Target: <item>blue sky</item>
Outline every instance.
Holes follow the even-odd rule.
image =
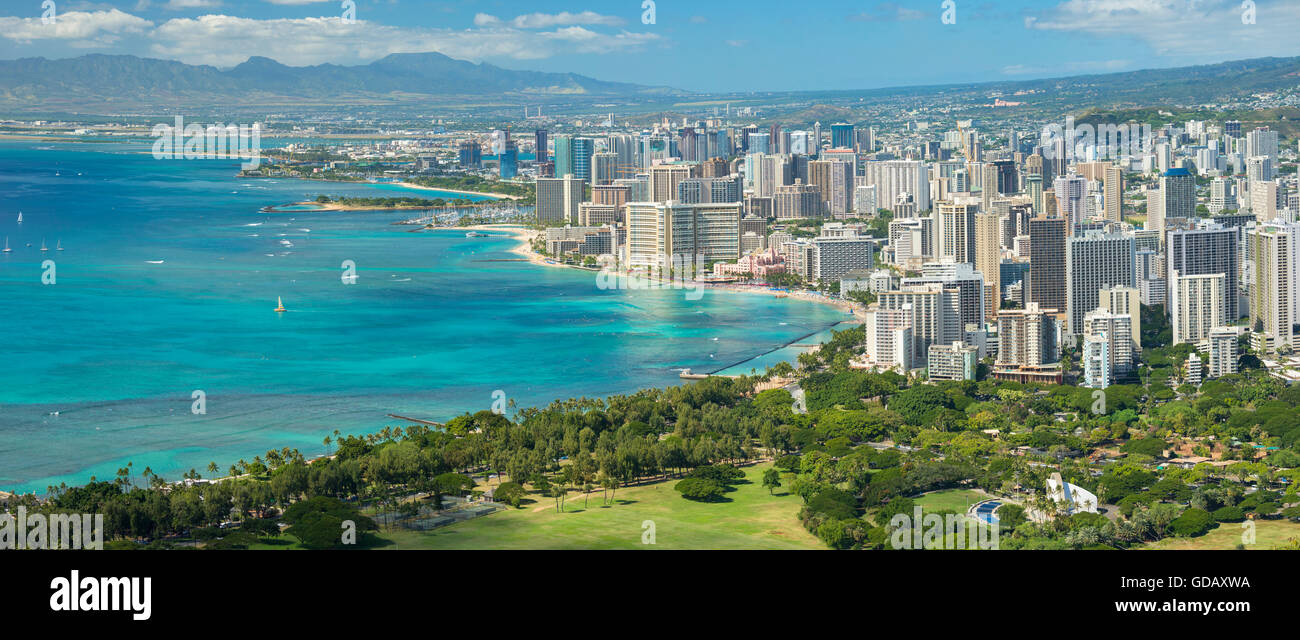
[[[0,11],[0,58],[77,56],[87,53],[125,53],[227,67],[259,54],[290,64],[362,64],[394,52],[437,51],[456,57],[513,68],[576,72],[600,78],[707,91],[851,89],[1047,77],[1219,62],[1254,57],[1300,55],[1300,0],[1255,0],[1253,25],[1242,20],[1252,10],[1240,0],[954,0],[955,24],[944,24],[945,0],[878,2],[858,0],[655,0],[655,24],[643,24],[643,0],[355,0],[355,22],[344,22],[342,0],[52,0],[57,22],[42,21],[42,0],[6,0]]]

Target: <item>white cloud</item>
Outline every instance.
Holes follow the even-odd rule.
[[[190,9],[213,8],[221,6],[221,0],[169,0],[165,8],[171,10],[185,10]]]
[[[78,41],[80,47],[108,45],[129,34],[144,34],[154,23],[115,9],[105,11],[84,12],[74,11],[59,14],[54,24],[44,25],[39,17],[30,18],[0,17],[0,37],[23,43],[44,40],[59,40]]]
[[[918,10],[904,7],[892,2],[881,2],[870,8],[857,14],[849,16],[849,20],[863,22],[886,22],[920,20],[924,18],[925,14]]]
[[[1128,69],[1132,66],[1132,62],[1128,60],[1117,59],[1113,60],[1068,62],[1056,65],[1029,65],[1019,64],[1006,66],[1001,70],[1004,75],[1066,75],[1116,72]]]
[[[363,21],[347,24],[336,18],[308,18],[263,20],[221,15],[207,15],[201,17],[172,19],[157,27],[151,35],[151,54],[192,64],[207,64],[224,67],[233,66],[252,56],[265,56],[289,65],[309,65],[330,62],[344,64],[366,63],[393,53],[439,52],[454,58],[477,61],[504,58],[518,60],[541,59],[562,53],[601,54],[636,48],[660,41],[657,34],[620,32],[610,34],[596,32],[576,25],[550,31],[526,31],[504,26],[462,30],[388,26]]]
[[[1199,58],[1249,58],[1273,55],[1295,55],[1294,34],[1300,31],[1300,4],[1290,0],[1256,0],[1255,24],[1243,24],[1244,9],[1240,0],[1066,0],[1047,10],[1025,18],[1025,28],[1087,34],[1096,36],[1127,39],[1147,44],[1159,56],[1193,56]]]
[[[622,26],[626,21],[619,17],[603,15],[590,11],[584,11],[579,13],[562,12],[555,14],[534,13],[521,15],[511,19],[508,23],[512,27],[522,29],[541,29],[562,26],[586,25],[591,26]],[[498,26],[508,24],[499,17],[484,13],[477,13],[473,21],[479,27]]]

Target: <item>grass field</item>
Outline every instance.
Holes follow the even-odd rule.
[[[1167,538],[1138,548],[1164,550],[1231,550],[1241,543],[1244,530],[1239,523],[1221,523],[1217,528],[1202,536],[1194,538]],[[1267,550],[1284,543],[1290,538],[1300,537],[1300,523],[1294,523],[1287,520],[1260,520],[1255,522],[1256,526],[1255,534],[1256,542],[1252,545],[1245,545],[1245,549]]]
[[[922,507],[924,511],[934,512],[939,511],[950,511],[964,514],[969,506],[989,498],[989,496],[977,491],[964,489],[949,489],[926,494],[914,499],[914,503]]]
[[[570,494],[564,513],[557,513],[553,499],[541,498],[525,506],[427,532],[399,530],[379,532],[378,537],[393,543],[379,548],[392,549],[818,549],[825,547],[799,524],[797,516],[802,501],[781,487],[772,496],[761,484],[762,473],[770,463],[745,468],[747,482],[737,485],[724,502],[702,503],[686,500],[673,490],[675,480],[644,486],[619,489],[612,505],[603,505],[601,491],[593,492],[586,507],[580,494]],[[642,544],[643,524],[647,519],[654,522],[655,545]]]

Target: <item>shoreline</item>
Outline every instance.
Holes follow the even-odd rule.
[[[379,206],[349,206],[340,204],[336,201],[325,203],[313,201],[300,201],[264,207],[258,211],[262,213],[287,214],[293,214],[323,212],[358,212],[381,211],[430,211],[449,208],[458,209],[479,207],[489,204],[488,202],[478,202],[461,205],[454,205],[448,204],[441,207],[421,205]],[[309,206],[315,207],[311,209],[286,210],[279,207],[294,206]]]
[[[707,290],[711,290],[763,295],[828,305],[850,314],[857,320],[861,308],[853,302],[805,292],[776,289],[761,285],[713,284],[705,282],[691,282]],[[532,242],[541,235],[539,231],[512,224],[482,224],[477,225],[450,227],[427,227],[431,229],[458,229],[484,231],[503,231],[520,241],[510,252],[528,259],[531,263],[546,267],[566,268],[592,272],[597,270],[564,264],[535,252],[532,248]],[[661,278],[660,282],[670,282]]]
[[[522,199],[522,196],[461,190],[454,189],[423,186],[404,181],[396,183],[372,183],[375,184],[394,184],[406,188],[421,190],[427,190],[464,195],[482,196],[490,198],[494,200],[504,200],[517,201]]]

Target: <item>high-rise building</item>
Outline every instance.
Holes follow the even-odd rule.
[[[499,175],[501,179],[506,180],[515,178],[518,174],[518,147],[515,141],[507,139],[504,143],[503,148],[498,160]]]
[[[1250,209],[1257,222],[1269,222],[1278,217],[1279,209],[1285,208],[1285,189],[1276,181],[1258,181],[1250,183]]]
[[[1124,186],[1122,169],[1118,166],[1108,165],[1104,170],[1103,190],[1104,218],[1116,222],[1122,221],[1122,205]]]
[[[1263,175],[1262,180],[1272,180],[1276,177],[1275,172],[1279,162],[1279,135],[1277,131],[1272,131],[1267,127],[1260,127],[1246,133],[1244,154],[1247,158],[1256,157],[1267,157],[1269,160],[1267,172]]]
[[[1067,278],[1066,241],[1068,234],[1068,222],[1063,218],[1040,217],[1030,219],[1029,229],[1030,243],[1029,301],[1037,304],[1040,309],[1051,309],[1055,313],[1063,313],[1067,306]]]
[[[913,312],[913,362],[924,363],[928,358],[928,349],[931,344],[949,344],[963,339],[963,326],[960,321],[958,290],[947,288],[943,284],[904,285],[898,290],[878,293],[878,303],[881,309],[898,309],[911,308]]]
[[[1033,212],[1040,214],[1045,214],[1044,194],[1042,176],[1037,174],[1030,174],[1026,176],[1026,192],[1030,199]]]
[[[869,238],[850,234],[837,237],[828,237],[824,235],[813,240],[815,248],[814,257],[815,261],[812,270],[812,279],[817,282],[835,282],[851,271],[861,269],[871,269],[874,265],[874,242]]]
[[[861,218],[873,218],[877,217],[879,208],[877,196],[877,188],[873,185],[857,186],[854,189],[853,211]]]
[[[892,220],[889,225],[889,239],[888,246],[893,250],[895,263],[900,264],[934,257],[933,240],[933,216],[923,218],[909,218]]]
[[[678,194],[678,184],[683,180],[697,176],[696,171],[697,166],[684,163],[655,164],[649,168],[649,186],[651,202],[667,202],[676,199]]]
[[[601,205],[613,206],[620,209],[624,204],[632,200],[631,195],[631,187],[625,184],[612,184],[614,185],[596,186],[592,188],[592,202]]]
[[[545,129],[537,129],[535,132],[535,154],[537,163],[545,163],[549,161],[548,139],[548,131]]]
[[[823,216],[823,200],[819,188],[814,185],[805,184],[800,180],[796,180],[795,184],[779,186],[776,190],[773,199],[774,214],[777,219],[804,219],[819,218]]]
[[[907,160],[889,160],[891,161],[869,162],[865,165],[865,184],[877,186],[879,201],[882,207],[890,208],[899,201],[900,194],[907,194],[911,196],[917,212],[931,211],[931,202],[929,172],[923,162]]]
[[[1013,194],[1019,192],[1019,180],[1016,168],[1016,164],[1014,160],[996,160],[988,164],[993,167],[995,177],[993,190],[996,194],[1001,195]],[[987,190],[988,186],[986,183],[985,187]]]
[[[740,222],[742,205],[738,203],[706,204],[685,204],[674,202],[632,202],[625,206],[627,222],[627,259],[630,267],[665,267],[674,256],[686,256],[693,260],[698,256],[707,261],[734,261],[740,259]]]
[[[824,210],[832,217],[846,217],[852,206],[852,193],[854,186],[854,166],[850,163],[827,160],[809,161],[809,182],[819,188],[824,205]]]
[[[587,138],[583,138],[568,136],[558,136],[554,139],[555,157],[555,175],[559,176],[572,175],[576,178],[588,182],[592,181],[592,157],[594,153],[594,140]]]
[[[1189,219],[1195,217],[1196,199],[1196,191],[1195,178],[1186,168],[1171,168],[1162,174],[1160,180],[1160,188],[1164,210],[1164,217],[1166,226],[1170,218]]]
[[[926,262],[922,267],[920,276],[903,278],[900,283],[903,287],[939,284],[947,289],[956,291],[958,297],[959,323],[962,328],[969,324],[982,324],[987,310],[990,305],[986,300],[986,282],[982,274],[974,269],[972,264],[948,261]]]
[[[478,168],[482,166],[482,149],[480,143],[471,140],[460,143],[458,150],[458,163],[461,168]]]
[[[1238,229],[1211,225],[1200,228],[1169,231],[1166,235],[1166,279],[1171,297],[1177,292],[1173,282],[1173,273],[1177,272],[1183,276],[1210,274],[1224,274],[1225,281],[1221,292],[1223,296],[1224,324],[1232,324],[1239,316],[1239,297],[1238,282],[1242,259]],[[1172,309],[1172,304],[1166,308]]]
[[[1075,225],[1086,219],[1087,214],[1086,201],[1088,179],[1078,175],[1071,174],[1057,177],[1053,184],[1053,189],[1057,202],[1057,212],[1059,216],[1068,220],[1071,225]]]
[[[578,219],[578,209],[584,198],[585,186],[583,182],[571,175],[560,178],[538,178],[536,186],[537,196],[537,214],[539,222],[543,224],[562,222],[576,223]]]
[[[1153,232],[1157,237],[1160,247],[1164,247],[1167,212],[1163,190],[1157,188],[1153,189],[1143,189],[1146,200],[1146,220],[1144,224],[1144,230]]]
[[[730,203],[743,201],[743,186],[740,176],[718,178],[687,178],[680,181],[677,186],[677,200],[685,204],[712,203]]]
[[[854,125],[846,123],[837,123],[831,125],[831,149],[850,149],[854,147]]]
[[[1068,314],[1066,330],[1071,335],[1080,334],[1085,314],[1097,308],[1101,290],[1117,286],[1136,286],[1135,244],[1132,235],[1091,230],[1082,235],[1069,238],[1067,244],[1067,306]]]
[[[933,380],[960,381],[975,380],[978,361],[979,347],[974,345],[968,346],[960,341],[946,344],[932,344],[928,350],[928,379]]]
[[[1222,177],[1215,177],[1211,183],[1211,193],[1208,208],[1210,214],[1216,215],[1225,210],[1230,208],[1235,209],[1235,200],[1234,183],[1227,179]]]
[[[1135,350],[1141,350],[1141,297],[1139,288],[1130,286],[1117,286],[1103,289],[1099,292],[1099,303],[1097,309],[1117,315],[1127,316],[1130,320],[1131,335],[1133,340]],[[1137,278],[1142,280],[1142,269],[1139,264]]]
[[[973,263],[975,259],[975,217],[978,210],[977,205],[939,202],[935,212],[935,235],[936,258],[940,260],[950,260],[961,263]]]
[[[745,156],[745,185],[758,197],[773,197],[779,187],[790,184],[794,181],[790,160],[788,156],[756,153]]]
[[[1300,238],[1300,224],[1275,222],[1262,225],[1248,231],[1250,253],[1255,265],[1254,281],[1251,287],[1250,304],[1250,322],[1256,347],[1259,351],[1276,352],[1280,347],[1297,347],[1297,337],[1294,328],[1297,316],[1297,261],[1300,256],[1300,247],[1296,246]]]
[[[1059,362],[1059,344],[1057,340],[1054,316],[1058,315],[1060,310],[1043,308],[1031,301],[1024,310],[1003,310],[998,313],[999,344],[995,365],[999,367],[1039,367]]]
[[[1107,336],[1103,334],[1097,335],[1085,335],[1082,349],[1081,362],[1085,380],[1084,386],[1095,389],[1104,389],[1110,386],[1113,381],[1110,350],[1111,344]]]
[[[593,171],[592,180],[592,185],[611,185],[615,179],[619,178],[618,171],[618,154],[611,152],[601,152],[592,155],[592,167]]]
[[[1127,315],[1115,314],[1102,310],[1096,310],[1085,315],[1082,332],[1086,336],[1103,336],[1108,343],[1107,356],[1112,376],[1129,373],[1135,370],[1131,317]]]
[[[1196,344],[1207,338],[1211,329],[1225,325],[1226,315],[1223,291],[1226,287],[1224,274],[1183,275],[1174,270],[1169,281],[1171,297],[1172,344],[1188,343]]]
[[[988,316],[994,318],[1001,301],[1001,228],[999,215],[995,212],[975,214],[975,224],[973,261],[976,269],[983,275],[985,283],[991,287]]]
[[[1209,378],[1216,378],[1239,373],[1237,348],[1238,334],[1235,328],[1229,327],[1217,327],[1211,330],[1208,339],[1208,345],[1209,365],[1207,374]]]
[[[870,306],[864,315],[865,345],[866,356],[872,366],[905,373],[911,369],[915,351],[913,330],[914,312],[911,304],[903,304],[896,308],[883,308],[877,303]]]

